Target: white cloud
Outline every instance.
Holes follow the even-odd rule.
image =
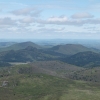
[[[23,8],[25,9],[21,9],[13,11],[11,12],[15,15],[26,15],[31,14],[29,13],[35,9],[32,8]]]
[[[16,20],[12,20],[10,17],[6,17],[4,18],[0,18],[0,24],[1,26],[6,25],[10,26],[11,25],[16,25]]]
[[[37,10],[33,12],[30,14],[32,17],[39,17],[42,11],[43,10]]]
[[[52,32],[61,32],[66,28],[42,28],[38,29],[39,32],[50,33],[52,34]]]
[[[67,16],[63,16],[61,17],[51,17],[45,20],[40,19],[36,20],[37,23],[44,24],[48,24],[61,25],[68,25],[81,26],[85,24],[95,24],[93,25],[98,24],[100,24],[100,19],[93,19],[95,18],[87,19],[72,19],[65,17]]]
[[[20,15],[26,16],[39,17],[41,12],[42,12],[42,10],[38,10],[34,8],[25,8],[23,9],[15,10],[11,12],[13,14],[17,16],[22,16]]]
[[[25,17],[27,18],[24,18],[20,20],[18,20],[22,23],[33,23],[33,18],[29,17]]]
[[[60,16],[62,17],[52,17],[48,19],[48,22],[64,22],[68,20],[69,19],[65,16]]]
[[[59,17],[51,17],[46,20],[42,20],[42,19],[37,20],[37,23],[44,24],[51,24],[62,25],[71,24],[70,22],[69,24],[69,19],[65,16],[61,16]]]
[[[94,16],[88,13],[77,13],[71,16],[71,17],[75,19],[88,18],[93,18]]]

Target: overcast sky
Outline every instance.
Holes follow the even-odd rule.
[[[80,39],[78,38],[85,39],[100,39],[100,0],[0,0],[0,39],[44,39]]]

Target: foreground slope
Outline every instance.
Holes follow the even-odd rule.
[[[30,73],[30,71],[27,71],[26,68],[31,68],[30,65],[20,65],[18,66],[12,67],[10,68],[0,69],[0,86],[1,84],[0,91],[0,99],[3,100],[99,100],[100,98],[100,85],[97,83],[92,83],[80,81],[75,81],[68,79],[62,78],[55,76],[53,76],[41,73]],[[23,72],[25,73],[21,73],[18,71],[22,69],[24,69]],[[3,83],[6,81],[8,84],[4,86],[3,87]]]
[[[36,72],[46,73],[46,74],[55,76],[64,78],[68,78],[76,80],[82,80],[90,82],[100,82],[100,76],[99,78],[100,74],[100,67],[91,67],[87,68],[89,67],[82,68],[84,67],[80,67],[73,65],[61,62],[62,61],[37,61],[39,62],[34,62],[29,64],[32,69],[31,68],[31,72],[33,69],[34,74]]]
[[[94,67],[92,68],[86,68],[83,70],[77,71],[72,74],[69,78],[76,80],[82,80],[92,82],[100,82],[100,67]]]
[[[61,77],[67,77],[67,78],[71,76],[71,74],[72,76],[74,72],[83,70],[84,68],[79,67],[69,64],[59,61],[36,61],[38,62],[34,62],[29,64],[32,68],[36,67],[40,69],[40,68],[51,71],[51,72],[55,72],[56,74],[55,75]],[[49,73],[48,74],[52,75],[54,74]]]

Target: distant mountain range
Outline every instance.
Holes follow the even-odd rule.
[[[3,52],[0,53],[0,59],[1,61],[10,62],[29,62],[37,60],[43,60],[41,61],[46,60],[47,60],[51,58],[52,56],[48,54],[43,53],[40,49],[39,51],[38,49],[31,46],[26,47],[25,49],[15,50],[11,50]]]
[[[100,64],[100,54],[96,52],[98,51],[97,50],[85,47],[85,46],[77,44],[73,44],[59,45],[55,46],[51,48],[43,48],[43,47],[36,44],[32,42],[23,42],[21,43],[17,43],[5,48],[1,48],[0,51],[1,51],[0,54],[0,61],[3,62],[26,62],[41,61],[56,60],[60,60],[65,62],[71,64],[78,66],[84,67],[88,67],[92,66],[90,67],[99,66]]]

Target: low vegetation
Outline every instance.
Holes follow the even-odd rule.
[[[100,86],[98,82],[97,83],[81,81],[79,80],[72,80],[67,78],[63,78],[56,75],[50,75],[50,73],[47,74],[42,71],[33,71],[37,69],[35,69],[29,64],[25,65],[19,65],[13,66],[9,68],[8,67],[2,68],[0,70],[0,90],[0,100],[81,100],[99,100],[100,98]],[[3,84],[6,83],[5,85]],[[34,65],[33,63],[32,65]]]
[[[3,49],[6,49],[2,52],[0,52],[0,100],[100,100],[100,77],[99,79],[100,73],[100,54],[92,51],[88,48],[85,47],[80,45],[76,45],[68,44],[70,45],[57,46],[50,48],[42,48],[39,46],[30,42],[25,42],[23,43],[15,44],[9,47]],[[74,50],[71,49],[73,48]],[[2,48],[1,51],[3,50]]]

